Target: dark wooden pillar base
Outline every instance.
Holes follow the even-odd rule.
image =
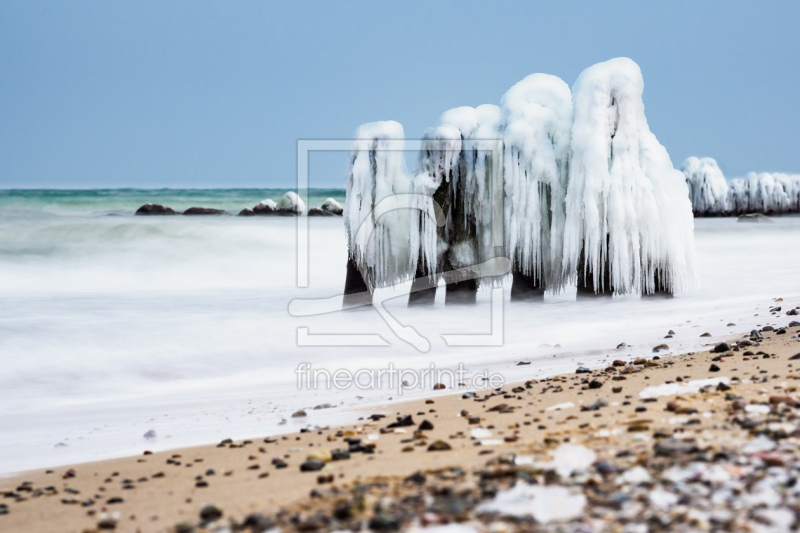
[[[343,307],[347,308],[364,305],[369,305],[372,300],[372,295],[362,275],[358,269],[353,259],[348,259],[343,301]]]
[[[445,302],[446,305],[461,304],[473,304],[476,302],[478,287],[478,279],[471,279],[447,284]]]
[[[541,285],[540,280],[535,280],[533,276],[529,276],[517,271],[512,271],[512,284],[510,298],[511,301],[528,301],[543,300],[545,290]]]
[[[591,271],[587,271],[584,278],[581,268],[578,275],[577,294],[578,299],[588,298],[609,297],[613,296],[613,287],[611,286],[610,273],[606,265],[602,287],[595,287],[593,278],[593,274]]]
[[[408,304],[409,307],[416,306],[433,306],[435,301],[437,282],[434,276],[422,276],[414,279],[409,297]]]

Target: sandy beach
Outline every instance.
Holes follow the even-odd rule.
[[[324,428],[324,410],[305,413],[310,426],[298,433],[153,453],[143,449],[139,456],[28,472],[0,479],[0,530],[9,532],[160,531],[320,531],[368,529],[386,531],[441,525],[480,531],[554,530],[597,531],[638,531],[636,524],[648,524],[651,531],[665,529],[779,531],[796,523],[800,502],[795,485],[800,432],[795,367],[800,364],[800,325],[787,307],[736,327],[742,334],[695,352],[665,358],[654,345],[652,357],[621,361],[610,352],[603,367],[578,367],[575,373],[544,379],[538,376],[494,390],[432,390],[428,399],[387,405],[365,412],[357,425]]]

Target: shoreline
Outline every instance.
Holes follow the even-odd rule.
[[[256,375],[226,377],[221,386],[206,389],[207,400],[181,403],[181,398],[198,396],[195,391],[165,394],[161,391],[147,401],[154,399],[151,406],[140,412],[131,411],[130,397],[97,406],[104,415],[98,418],[108,423],[108,414],[116,410],[127,412],[132,423],[136,419],[134,434],[122,423],[115,424],[111,435],[119,435],[117,441],[101,441],[103,451],[97,454],[98,443],[88,444],[89,438],[97,440],[89,425],[69,432],[65,441],[70,447],[48,446],[59,452],[47,454],[50,459],[35,465],[0,472],[0,479],[43,468],[85,464],[130,457],[146,446],[159,453],[207,445],[229,437],[239,440],[278,436],[298,431],[316,422],[319,414],[335,418],[328,425],[346,425],[355,422],[362,411],[453,393],[451,387],[444,391],[434,391],[429,388],[414,387],[405,389],[401,395],[394,387],[378,387],[370,389],[324,390],[321,395],[305,396],[298,393],[299,389],[278,389],[267,395],[261,394],[262,384]],[[557,345],[545,344],[530,347],[530,354],[498,353],[502,360],[477,362],[473,358],[466,364],[471,378],[479,372],[498,373],[504,376],[506,384],[523,381],[534,374],[540,378],[550,378],[563,374],[578,365],[599,369],[612,356],[626,361],[651,355],[650,343],[659,344],[670,322],[677,331],[673,340],[666,339],[672,348],[660,355],[669,357],[700,349],[707,344],[724,340],[737,333],[726,324],[713,325],[708,316],[697,320],[697,315],[685,315],[694,318],[683,323],[674,316],[664,320],[662,335],[655,333],[651,324],[646,335],[629,335],[620,331],[596,341],[592,347],[585,345],[567,350]],[[221,418],[242,418],[242,413],[251,409],[251,403],[261,406],[260,414],[250,422],[239,422],[226,429],[220,425]],[[214,429],[202,430],[194,436],[188,419],[199,420],[196,413],[203,413]],[[302,419],[291,418],[290,414],[302,408],[309,412],[308,424],[301,425]],[[151,429],[157,430],[158,438],[152,441],[143,440],[142,435]],[[238,381],[238,401],[231,398],[233,381]],[[702,328],[715,333],[708,339],[698,335]],[[332,409],[318,411],[313,407],[326,403],[332,404]],[[60,454],[78,455],[79,459],[67,458],[52,460]],[[743,308],[734,313],[737,324],[745,314]],[[635,344],[615,346],[619,341],[630,341],[633,336]],[[768,307],[758,303],[752,310],[761,312]],[[405,370],[425,371],[424,367],[415,368],[411,366]],[[769,323],[773,325],[775,317],[770,316]],[[797,298],[788,298],[795,303],[800,303]],[[141,424],[148,417],[152,423]],[[157,422],[160,417],[170,422]],[[438,369],[457,368],[446,366]],[[316,390],[306,388],[304,392]]]
[[[547,474],[553,451],[566,442],[576,445],[577,456],[594,447],[592,461],[576,470],[594,475],[598,461],[612,463],[652,451],[654,442],[671,442],[676,428],[684,432],[702,431],[701,440],[747,444],[747,431],[715,423],[724,413],[726,386],[741,395],[794,396],[793,378],[783,377],[792,364],[786,360],[800,351],[799,327],[794,326],[783,335],[767,329],[760,347],[727,352],[722,361],[709,362],[720,355],[706,350],[662,357],[655,354],[635,364],[622,361],[595,369],[503,385],[499,395],[490,390],[478,391],[475,398],[465,397],[467,389],[431,392],[427,397],[363,408],[363,419],[354,424],[294,432],[263,438],[199,446],[24,472],[1,478],[0,525],[4,531],[51,531],[56,522],[64,531],[86,531],[114,527],[119,531],[172,531],[178,522],[197,526],[204,511],[207,524],[217,527],[232,518],[239,525],[254,512],[271,525],[291,530],[328,530],[348,523],[336,517],[332,504],[349,496],[366,480],[379,474],[385,478],[373,489],[395,495],[428,487],[404,481],[419,470],[439,486],[464,485],[474,505],[462,502],[466,513],[454,521],[474,521],[473,530],[488,527],[474,511],[481,505],[503,504],[472,494],[489,478],[473,475],[489,468],[511,468],[515,474],[496,479],[516,479],[522,470]],[[767,388],[740,375],[747,370],[757,377],[761,371],[784,380]],[[710,378],[727,384],[711,391],[686,388],[687,383]],[[321,471],[300,472],[309,455],[322,460]],[[392,518],[405,528],[413,522],[400,505]],[[348,519],[377,520],[381,511],[367,509]],[[670,394],[645,397],[641,393],[653,385]],[[743,354],[754,349],[776,355],[763,360]],[[298,521],[277,512],[280,507],[301,513]],[[769,417],[773,409],[757,407],[751,413]],[[219,521],[213,522],[211,504],[224,513]],[[509,494],[510,484],[500,483],[494,493]],[[784,312],[769,322],[793,322]],[[455,520],[446,512],[431,524]],[[461,475],[441,473],[451,467],[459,468]],[[509,454],[526,459],[504,463]],[[399,427],[387,428],[399,416]],[[730,339],[742,340],[745,331]],[[330,461],[331,452],[342,460]],[[709,372],[711,363],[721,370]],[[304,519],[321,524],[303,524]]]

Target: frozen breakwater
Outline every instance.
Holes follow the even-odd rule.
[[[443,114],[439,125],[424,132],[416,171],[408,172],[402,153],[405,135],[402,125],[391,120],[366,124],[357,129],[346,183],[345,224],[348,236],[349,260],[345,293],[369,295],[376,289],[415,279],[409,305],[433,302],[438,279],[447,279],[447,302],[471,302],[481,282],[497,287],[511,271],[512,299],[542,299],[545,292],[559,293],[569,284],[576,284],[581,294],[681,294],[697,286],[692,211],[684,175],[673,167],[667,152],[647,126],[642,97],[644,85],[640,68],[629,58],[618,58],[586,68],[571,89],[555,75],[532,74],[513,86],[502,98],[499,106],[458,107]]]

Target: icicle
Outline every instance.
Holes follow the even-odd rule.
[[[448,224],[440,228],[432,215],[432,207],[428,203],[437,202],[442,210],[449,210],[449,197],[454,171],[457,165],[461,147],[461,136],[457,128],[445,125],[434,128],[430,128],[424,133],[419,158],[419,169],[412,182],[411,190],[416,196],[414,210],[411,214],[409,245],[412,253],[410,268],[412,272],[417,272],[419,268],[427,275],[435,275],[441,271],[443,254],[447,252],[448,236]]]
[[[460,134],[461,148],[453,173],[451,192],[454,205],[448,221],[448,242],[455,245],[448,257],[451,266],[460,268],[481,262],[496,256],[503,244],[499,234],[495,242],[492,223],[502,224],[501,220],[493,221],[493,216],[502,214],[493,212],[494,202],[501,200],[502,189],[501,132],[501,115],[498,106],[485,104],[474,108],[466,106],[452,109],[444,113],[441,118],[441,125],[456,128]]]
[[[729,185],[714,159],[706,158],[689,157],[684,161],[682,169],[685,175],[693,210],[695,216],[718,216],[727,214],[730,210],[729,202]]]
[[[565,219],[565,206],[572,112],[571,92],[566,83],[554,76],[543,74],[533,74],[514,85],[501,99],[504,118],[504,164],[506,251],[514,263],[514,269],[556,291],[563,287],[562,244]]]
[[[612,290],[616,293],[652,293],[661,288],[677,294],[696,284],[692,213],[684,174],[674,169],[667,153],[650,131],[645,117],[642,99],[643,81],[639,67],[628,58],[617,58],[588,68],[578,78],[573,88],[573,121],[564,242],[566,271],[580,277],[589,275],[596,291]]]

